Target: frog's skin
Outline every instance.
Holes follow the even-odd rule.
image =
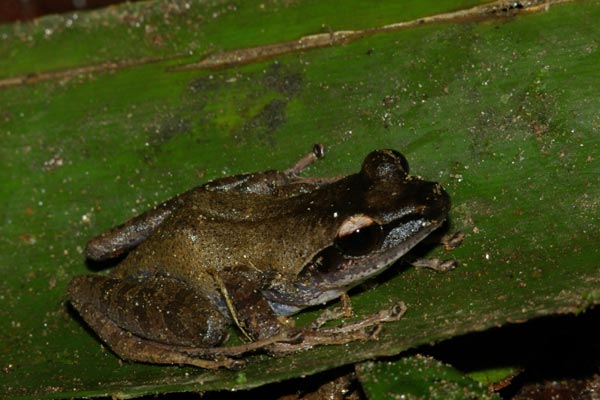
[[[323,155],[323,148],[319,145],[290,169],[235,176],[213,181],[179,195],[91,240],[86,247],[87,258],[104,261],[129,253],[108,275],[88,275],[75,277],[69,284],[68,300],[96,333],[123,359],[150,363],[191,364],[206,368],[231,367],[237,363],[232,357],[259,348],[281,353],[310,347],[317,344],[343,343],[367,337],[365,328],[378,326],[382,321],[399,319],[404,309],[384,311],[358,322],[336,328],[294,328],[285,317],[305,308],[339,297],[352,287],[381,272],[438,227],[445,219],[450,207],[449,196],[438,183],[428,182],[408,174],[408,163],[400,153],[390,150],[379,150],[368,154],[359,173],[335,178],[302,178],[297,175],[309,164]],[[219,346],[227,339],[228,324],[235,324],[253,342],[235,347]]]

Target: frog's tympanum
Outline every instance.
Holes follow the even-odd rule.
[[[240,354],[259,349],[276,354],[305,349],[315,345],[344,343],[369,338],[382,322],[399,319],[404,310],[403,304],[354,322],[329,328],[316,327],[296,328],[287,317],[307,307],[324,304],[385,269],[438,227],[446,218],[450,205],[449,196],[438,183],[428,182],[408,174],[408,163],[400,153],[392,150],[373,151],[365,159],[359,173],[333,178],[304,178],[297,175],[309,164],[323,155],[323,148],[318,144],[311,153],[287,170],[241,175],[215,180],[179,195],[91,240],[86,249],[87,258],[98,261],[127,256],[107,275],[76,276],[69,284],[68,300],[94,331],[123,359],[150,363],[189,364],[206,368],[231,367],[240,363]],[[245,345],[222,346],[227,338],[230,324],[236,325],[248,340]]]

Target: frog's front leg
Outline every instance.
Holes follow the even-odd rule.
[[[329,328],[312,327],[306,328],[296,328],[287,319],[277,316],[264,296],[261,290],[261,284],[268,282],[269,277],[261,277],[261,273],[247,267],[237,267],[221,271],[221,278],[218,282],[234,320],[239,327],[252,340],[256,340],[254,348],[263,348],[274,354],[284,354],[309,348],[318,345],[344,344],[359,340],[373,339],[379,331],[382,323],[400,320],[404,314],[407,307],[401,302],[390,308],[368,316],[357,321]]]
[[[219,275],[214,277],[219,286],[228,309],[234,321],[247,338],[253,341],[260,341],[275,337],[289,338],[293,336],[296,332],[286,319],[278,317],[263,294],[261,289],[268,284],[270,278],[260,271],[244,266],[238,266],[220,271]]]
[[[189,288],[183,283],[170,277],[158,276],[120,279],[96,275],[75,277],[70,283],[68,295],[70,302],[88,324],[114,352],[123,359],[144,362],[167,364],[189,364],[206,368],[233,367],[237,362],[221,355],[212,353],[210,349],[221,344],[227,337],[227,321],[207,297]],[[205,352],[206,359],[201,358]]]
[[[410,264],[417,268],[427,268],[439,272],[447,272],[457,267],[458,261],[451,259],[442,259],[435,257],[437,258],[419,258],[410,262]],[[437,243],[443,245],[446,251],[451,251],[462,244],[465,236],[465,232],[459,231],[451,235],[447,234],[438,239]]]
[[[381,331],[383,323],[398,321],[403,317],[407,309],[406,305],[402,301],[393,306],[362,318],[356,321],[328,328],[312,328],[304,329],[301,334],[297,336],[296,340],[282,340],[270,345],[268,349],[274,354],[284,354],[301,350],[305,350],[312,347],[320,345],[336,345],[345,344],[357,341],[370,340],[377,339],[377,335]]]

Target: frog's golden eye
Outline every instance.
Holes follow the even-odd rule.
[[[372,218],[363,214],[358,214],[347,219],[341,226],[335,239],[335,243],[340,250],[345,254],[351,256],[359,256],[367,254],[381,245],[384,234],[382,226]]]

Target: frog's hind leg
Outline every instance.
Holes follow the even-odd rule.
[[[310,152],[303,157],[291,167],[283,171],[267,171],[262,173],[246,174],[222,178],[197,187],[174,197],[160,204],[154,208],[119,225],[89,241],[86,247],[86,257],[95,261],[102,261],[116,258],[128,252],[145,240],[180,206],[184,203],[188,197],[192,197],[203,191],[213,191],[264,194],[270,194],[279,193],[280,187],[288,187],[286,193],[280,193],[291,195],[334,181],[340,178],[302,178],[298,176],[307,166],[324,157],[324,147],[319,144],[315,144]]]
[[[285,174],[289,176],[296,176],[301,173],[304,169],[316,161],[323,158],[325,155],[325,147],[321,144],[315,144],[310,152],[308,153],[299,160],[291,167],[284,171]]]
[[[115,353],[124,359],[143,362],[167,364],[188,364],[206,368],[230,367],[235,365],[236,361],[223,357],[215,357],[201,358],[203,347],[209,348],[218,345],[226,339],[226,321],[205,296],[198,295],[175,279],[158,276],[141,281],[136,279],[118,279],[95,275],[76,277],[69,285],[69,300],[85,321]],[[190,355],[180,349],[195,349],[195,355]]]
[[[250,193],[267,195],[272,194],[277,194],[281,196],[290,196],[310,190],[337,180],[341,177],[317,178],[308,178],[300,177],[299,174],[307,167],[316,161],[324,157],[324,147],[320,144],[315,144],[310,152],[305,155],[292,166],[282,171],[272,170],[256,173],[239,175],[222,178],[210,182],[204,186],[202,186],[205,190],[238,193]]]

